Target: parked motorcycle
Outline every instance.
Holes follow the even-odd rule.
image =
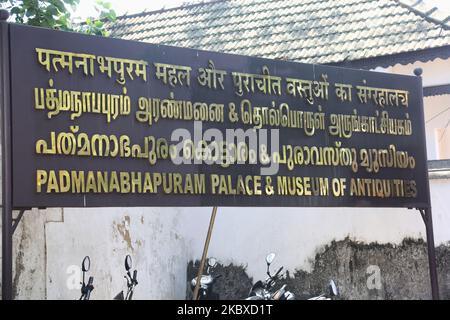
[[[79,299],[80,300],[88,300],[90,299],[90,295],[94,288],[93,283],[93,279],[95,279],[91,276],[90,275],[87,285],[85,282],[85,276],[86,272],[88,272],[90,268],[90,260],[89,256],[87,256],[83,259],[82,264],[82,268],[83,276],[81,284],[82,285],[81,290],[81,295]]]
[[[328,287],[328,293],[325,293],[315,297],[310,298],[307,300],[331,300],[335,297],[339,296],[339,290],[334,281],[332,280],[330,280]]]
[[[291,292],[286,289],[286,284],[279,289],[274,291],[274,287],[277,281],[281,279],[281,275],[280,274],[283,269],[283,265],[272,275],[270,271],[270,267],[275,257],[275,253],[271,253],[266,256],[267,272],[268,276],[264,282],[259,280],[253,285],[250,291],[249,296],[246,300],[295,300],[295,295]]]
[[[114,300],[132,300],[133,295],[135,287],[138,285],[137,276],[137,270],[133,270],[133,276],[132,277],[130,271],[132,268],[132,260],[130,255],[127,255],[125,259],[125,266],[126,274],[124,277],[127,281],[127,292],[125,296],[124,297],[124,292],[123,290],[118,294],[114,297]]]
[[[291,292],[286,289],[287,285],[286,284],[282,285],[280,289],[274,291],[274,287],[277,282],[281,279],[281,272],[283,269],[282,265],[273,276],[270,271],[270,267],[275,257],[275,253],[271,253],[266,257],[267,269],[267,274],[268,276],[264,282],[258,280],[252,287],[249,296],[246,300],[295,300],[295,295]],[[339,291],[334,281],[332,279],[329,283],[328,288],[329,292],[322,294],[318,296],[307,299],[308,300],[331,300],[335,297],[339,295]]]
[[[218,279],[223,275],[216,275],[212,274],[213,270],[217,266],[217,262],[215,258],[208,258],[208,266],[205,274],[201,276],[198,297],[199,300],[219,300],[219,294],[213,291],[213,286],[217,279]],[[190,281],[192,292],[194,292],[197,282],[197,277],[195,277]]]

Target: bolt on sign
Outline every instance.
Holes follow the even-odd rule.
[[[430,202],[428,188],[421,79],[416,77],[265,59],[76,34],[11,24],[9,28],[12,148],[13,207],[171,206],[267,206],[428,207]]]

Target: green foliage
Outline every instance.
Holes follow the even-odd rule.
[[[18,23],[30,25],[57,29],[61,30],[81,32],[91,34],[107,36],[108,33],[105,27],[105,22],[109,21],[113,23],[116,19],[116,14],[110,3],[102,0],[96,0],[95,4],[95,8],[97,12],[97,16],[86,19],[84,23],[73,23],[69,7],[73,10],[79,4],[79,0],[0,0],[0,5],[9,11],[14,21]]]

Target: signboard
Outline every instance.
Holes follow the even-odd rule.
[[[421,78],[218,53],[77,34],[16,25],[10,25],[10,49],[13,207],[180,206],[252,206],[429,207]]]

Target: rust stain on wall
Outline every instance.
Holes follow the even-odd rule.
[[[22,274],[25,270],[24,257],[24,242],[26,238],[26,234],[25,231],[22,231],[20,240],[19,241],[19,246],[18,251],[16,255],[15,262],[15,270],[12,287],[13,291],[13,297],[18,297],[19,295],[19,280]]]
[[[130,232],[130,216],[126,215],[125,215],[123,220],[119,223],[114,222],[114,226],[124,242],[126,243],[128,248],[132,251],[134,251],[134,246],[133,248]]]

